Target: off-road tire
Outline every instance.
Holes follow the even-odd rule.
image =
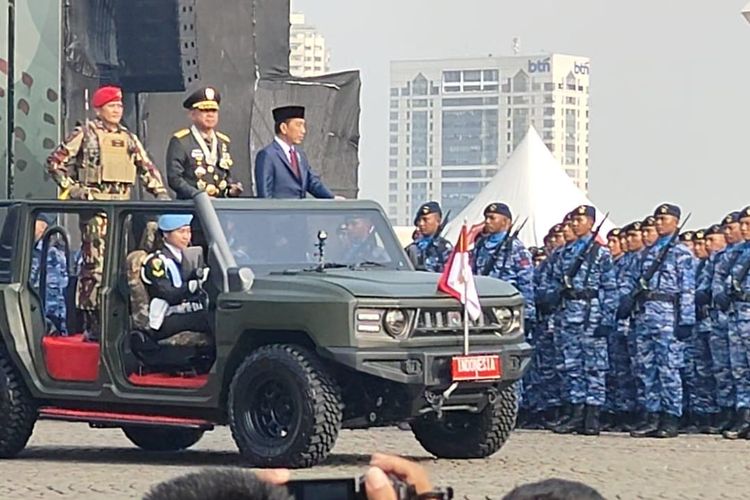
[[[480,413],[472,413],[465,411],[444,411],[442,420],[437,420],[433,412],[420,418],[411,423],[413,434],[425,450],[440,458],[485,458],[497,452],[505,443],[514,427],[517,414],[516,395],[512,385],[499,393],[498,397],[493,404],[487,404]]]
[[[11,362],[4,346],[0,343],[0,459],[15,457],[24,449],[33,431],[38,415],[38,410],[34,401],[19,374]]]
[[[234,439],[242,455],[251,465],[259,467],[282,467],[295,468],[310,467],[324,460],[334,445],[341,425],[343,408],[340,390],[333,378],[329,376],[321,362],[314,354],[299,346],[291,345],[268,345],[259,348],[248,355],[235,373],[230,385],[228,404],[229,425]],[[274,419],[273,424],[265,425],[269,412],[259,415],[267,405],[269,399],[282,406],[281,411],[270,412]],[[285,411],[280,420],[291,420],[285,432],[278,432],[282,437],[271,435],[273,430],[278,430],[276,415]],[[275,399],[268,392],[260,388],[275,386],[280,394],[289,394]],[[251,404],[252,401],[263,401],[263,404]]]
[[[161,427],[150,427],[132,426],[122,428],[124,435],[134,444],[145,451],[162,452],[179,451],[184,450],[194,445],[202,438],[204,431],[197,429],[192,429]]]

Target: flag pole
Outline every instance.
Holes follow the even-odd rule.
[[[468,302],[468,290],[469,286],[468,279],[466,279],[466,268],[462,269],[462,274],[464,277],[464,306],[463,314],[464,336],[464,355],[469,355],[469,325]],[[464,245],[468,245],[466,239],[468,237],[467,232],[467,219],[464,219],[464,222],[462,230],[464,239]],[[466,260],[462,258],[462,266],[466,266]]]

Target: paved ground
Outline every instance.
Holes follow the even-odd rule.
[[[490,459],[465,461],[435,460],[423,451],[409,433],[392,429],[369,431],[344,431],[327,464],[308,470],[294,472],[297,477],[352,475],[364,471],[370,453],[377,450],[411,457],[427,467],[436,483],[453,484],[461,498],[499,498],[517,484],[552,477],[582,480],[596,487],[608,498],[748,498],[747,478],[750,473],[750,441],[728,442],[716,437],[686,436],[670,440],[636,440],[620,435],[604,435],[595,439],[527,431],[516,432],[506,447]],[[119,430],[91,430],[86,425],[40,422],[29,446],[19,458],[0,463],[0,499],[115,499],[138,498],[154,483],[201,468],[236,464],[238,460],[233,443],[226,428],[211,432],[192,450],[175,454],[148,454],[132,447]]]

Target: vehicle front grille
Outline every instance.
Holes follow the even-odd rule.
[[[420,337],[442,335],[463,334],[464,320],[462,309],[423,309],[418,312],[417,320],[412,337]],[[483,310],[482,314],[476,322],[469,320],[470,333],[491,333],[499,329],[499,325],[493,321],[492,314],[489,310]]]

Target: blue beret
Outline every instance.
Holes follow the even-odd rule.
[[[622,231],[626,233],[631,232],[639,232],[641,231],[642,223],[641,221],[635,221],[623,227]]]
[[[596,211],[594,207],[590,205],[582,205],[579,206],[571,212],[571,216],[578,216],[582,215],[587,216],[595,220],[596,218]]]
[[[739,215],[740,219],[750,217],[750,206],[748,206],[741,210]]]
[[[740,212],[738,211],[734,211],[725,216],[725,217],[722,222],[722,224],[729,224],[739,222],[740,218]]]
[[[620,236],[623,232],[624,231],[620,228],[614,228],[608,232],[607,236],[608,240],[610,238],[615,238]]]
[[[430,201],[421,205],[417,212],[415,217],[414,224],[416,225],[420,217],[433,213],[437,213],[438,215],[442,216],[442,211],[440,206],[438,202],[434,201]]]
[[[641,223],[641,229],[643,229],[649,227],[655,227],[655,222],[656,224],[655,217],[653,216],[647,216]]]
[[[511,211],[507,204],[498,202],[494,202],[496,203],[492,203],[485,208],[484,213],[485,216],[490,213],[492,213],[506,216],[507,218],[512,219]]]
[[[654,213],[654,217],[661,215],[670,215],[675,217],[679,219],[681,216],[681,209],[677,205],[666,203],[660,205],[655,209]]]
[[[722,227],[720,224],[714,224],[705,230],[705,232],[706,236],[720,234],[724,234]]]
[[[159,217],[158,226],[161,231],[169,232],[191,224],[193,217],[191,214],[164,214]]]
[[[696,241],[700,241],[705,239],[705,230],[703,229],[698,229],[700,230],[696,230],[694,236],[693,240]]]
[[[679,240],[682,242],[686,242],[693,241],[695,238],[695,232],[693,231],[685,231],[679,235]]]

